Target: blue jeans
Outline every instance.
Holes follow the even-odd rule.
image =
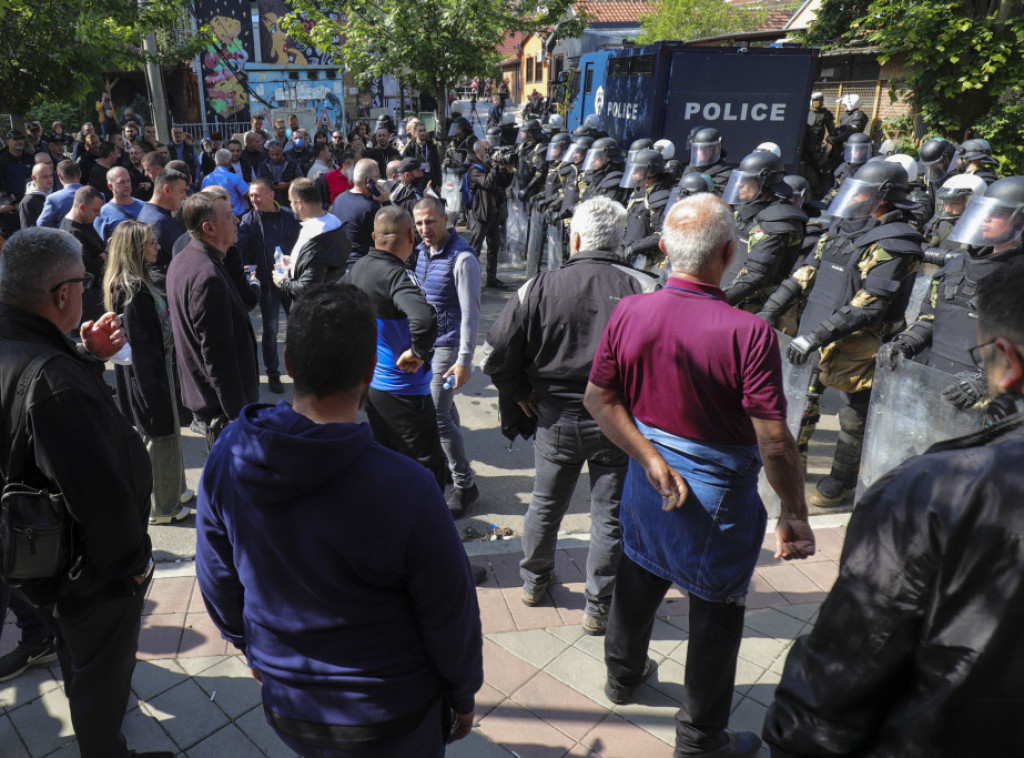
[[[569,412],[547,402],[540,404],[535,446],[535,482],[533,494],[524,521],[522,543],[525,556],[520,563],[520,573],[526,590],[534,592],[552,580],[558,529],[568,507],[584,462],[588,463],[591,488],[591,537],[587,560],[585,597],[587,614],[603,619],[608,615],[621,548],[619,509],[627,467],[628,457],[602,434],[596,422],[588,416]]]
[[[473,485],[473,474],[465,451],[465,447],[460,427],[460,419],[455,403],[456,389],[444,389],[444,375],[456,362],[459,349],[450,347],[436,347],[431,363],[433,374],[431,385],[431,392],[436,410],[437,422],[442,448],[447,459],[447,464],[451,472],[454,485],[459,488],[467,489]]]
[[[272,286],[261,287],[260,302],[260,309],[262,321],[262,351],[266,375],[270,377],[280,377],[278,349],[279,319],[281,307],[280,294],[276,287]]]

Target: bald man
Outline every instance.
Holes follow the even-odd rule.
[[[42,212],[46,198],[52,191],[54,182],[52,164],[45,162],[37,162],[33,167],[30,181],[27,186],[25,195],[19,204],[19,216],[22,229],[26,229],[37,225],[37,221]]]
[[[437,334],[436,314],[414,276],[405,266],[414,248],[415,239],[413,218],[401,207],[390,205],[379,210],[374,218],[373,248],[355,263],[345,280],[363,290],[369,297],[377,315],[378,331],[377,362],[367,395],[366,409],[374,438],[383,445],[418,461],[432,472],[442,492],[445,488],[447,469],[436,421],[436,414],[430,388],[432,375],[430,362]]]
[[[133,197],[131,193],[133,188],[131,177],[127,169],[121,166],[115,166],[107,171],[106,182],[113,199],[103,205],[99,215],[94,222],[94,227],[104,242],[108,242],[117,226],[127,220],[136,220],[144,207],[145,203]]]

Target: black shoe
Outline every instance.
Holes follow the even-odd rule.
[[[631,702],[636,688],[640,684],[648,680],[657,669],[657,664],[650,658],[648,658],[645,665],[640,681],[632,685],[613,684],[611,680],[607,680],[604,689],[607,698],[612,702],[618,705],[626,704]]]
[[[479,490],[475,483],[468,488],[453,487],[446,498],[447,504],[453,516],[456,520],[465,516],[471,506],[476,503],[479,498]]]
[[[471,568],[472,568],[475,586],[479,586],[487,580],[488,572],[486,568],[484,567],[471,564]]]
[[[56,660],[57,656],[53,639],[48,642],[36,645],[30,645],[20,642],[15,649],[0,658],[0,682],[8,681],[17,677],[30,667],[43,666]]]
[[[718,749],[695,752],[688,752],[682,753],[677,750],[676,755],[691,758],[751,758],[759,752],[763,741],[755,734],[751,732],[726,732],[728,741]]]
[[[511,288],[511,285],[496,278],[487,281],[485,286],[488,288],[502,290],[507,290]]]
[[[829,475],[821,479],[808,499],[808,504],[821,508],[834,507],[841,504],[854,494],[856,488],[848,488],[841,480]]]
[[[279,376],[268,376],[268,386],[271,392],[277,394],[284,394],[284,387]]]

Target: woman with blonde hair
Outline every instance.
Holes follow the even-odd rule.
[[[150,524],[167,524],[185,519],[193,510],[184,504],[193,494],[186,489],[176,396],[173,357],[174,342],[166,302],[153,285],[149,266],[156,261],[158,246],[153,226],[138,221],[124,221],[116,228],[110,241],[103,291],[107,309],[120,314],[131,350],[130,362],[115,364],[118,400],[122,413],[133,422],[143,437],[153,470]]]

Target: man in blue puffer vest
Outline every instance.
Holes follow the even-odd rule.
[[[466,454],[453,394],[467,383],[470,376],[479,320],[481,283],[480,265],[474,250],[449,225],[443,202],[432,196],[425,196],[415,205],[413,214],[417,231],[422,240],[418,247],[417,277],[429,303],[437,311],[438,333],[434,348],[431,388],[441,442],[453,480],[453,487],[446,499],[454,518],[460,518],[480,496]]]

